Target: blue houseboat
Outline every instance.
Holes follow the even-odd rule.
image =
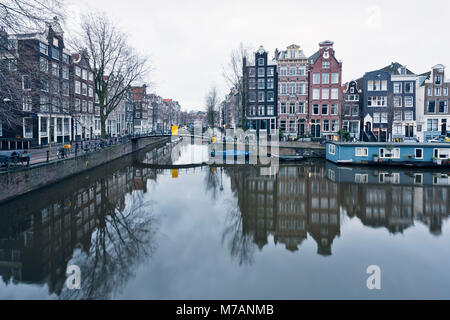
[[[431,166],[445,166],[450,165],[450,143],[393,143],[375,142],[371,143],[365,142],[356,143],[336,142],[329,142],[326,146],[326,159],[331,162],[337,164],[360,164],[383,165]]]

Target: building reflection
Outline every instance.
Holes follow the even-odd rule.
[[[105,264],[117,263],[121,259],[128,261],[123,267],[132,269],[131,255],[144,252],[140,247],[148,246],[149,239],[145,233],[150,230],[149,226],[153,220],[143,196],[147,191],[148,180],[156,180],[157,170],[132,165],[136,160],[136,154],[116,161],[65,182],[37,191],[0,206],[0,274],[4,283],[25,283],[47,285],[51,294],[64,295],[63,291],[67,266],[73,257],[74,251],[78,250],[87,256],[94,256],[101,251],[104,259],[96,261],[96,267],[108,268]],[[101,298],[109,294],[109,288],[91,286],[90,292],[81,292],[86,295],[76,298]],[[167,146],[158,150],[154,156],[170,156],[170,147]],[[93,266],[84,266],[83,274],[94,274]],[[112,254],[119,246],[124,256],[118,257]],[[142,152],[139,157],[144,158],[150,155]],[[136,213],[144,207],[139,218]],[[114,282],[110,277],[107,282]],[[126,242],[127,248],[122,246]]]
[[[282,244],[288,251],[298,251],[309,234],[317,244],[317,253],[324,256],[332,255],[332,242],[341,235],[341,219],[346,216],[359,219],[364,226],[372,228],[384,228],[393,234],[402,233],[416,222],[421,222],[427,225],[431,234],[440,235],[443,221],[448,218],[450,206],[447,195],[450,185],[450,179],[446,174],[423,170],[414,171],[402,169],[392,170],[374,170],[370,168],[346,167],[338,167],[327,162],[315,162],[292,166],[281,166],[277,176],[261,176],[258,168],[236,169],[227,169],[240,213],[243,227],[240,232],[251,238],[255,245],[261,249],[267,244],[271,235],[275,244]]]

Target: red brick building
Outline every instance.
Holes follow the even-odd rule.
[[[341,109],[341,98],[342,92],[341,88],[342,76],[342,62],[338,61],[335,55],[335,51],[333,48],[334,43],[331,41],[324,41],[319,44],[319,49],[314,55],[309,58],[309,101],[310,129],[311,137],[316,138],[326,137],[332,139],[337,136],[340,126],[339,122]]]

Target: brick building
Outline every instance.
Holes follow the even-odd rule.
[[[342,62],[338,61],[335,55],[335,51],[333,47],[334,43],[331,41],[324,41],[319,44],[319,49],[314,55],[309,58],[309,67],[310,71],[309,78],[309,103],[310,125],[310,133],[313,138],[319,138],[324,137],[336,139],[340,126],[341,93],[342,71]]]

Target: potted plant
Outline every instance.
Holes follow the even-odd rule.
[[[379,155],[377,154],[373,154],[373,160],[374,162],[378,162],[379,160]]]
[[[407,161],[411,161],[412,157],[412,155],[411,154],[407,154],[406,157]]]

